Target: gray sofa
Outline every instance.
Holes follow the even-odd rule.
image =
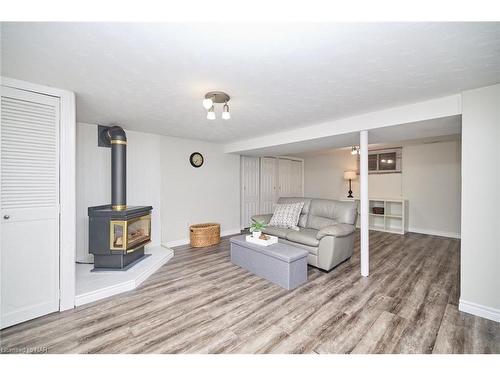
[[[302,248],[308,251],[308,263],[323,270],[329,271],[337,265],[352,256],[353,252],[355,225],[357,217],[357,208],[355,202],[308,198],[281,197],[277,203],[304,202],[298,224],[299,230],[270,226],[266,227],[262,232],[279,237],[280,242]],[[273,214],[254,215],[252,218],[268,224]]]

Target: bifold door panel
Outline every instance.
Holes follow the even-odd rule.
[[[59,104],[59,98],[11,88],[1,87],[1,138],[0,147],[1,189],[0,193],[1,223],[1,324],[2,328],[55,311],[59,310]]]

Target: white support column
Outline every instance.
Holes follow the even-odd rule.
[[[360,237],[361,257],[360,255],[361,263],[361,275],[367,277],[369,274],[369,211],[368,184],[368,131],[364,130],[360,132],[360,207]]]

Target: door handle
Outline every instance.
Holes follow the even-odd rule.
[[[10,215],[4,215],[4,217],[3,218],[7,220],[8,219],[10,219]]]

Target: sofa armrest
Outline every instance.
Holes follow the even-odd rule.
[[[264,214],[260,215],[254,215],[250,218],[253,220],[260,221],[258,222],[263,222],[264,224],[268,224],[270,221],[273,215],[274,214]]]
[[[327,236],[339,237],[343,237],[347,236],[351,234],[355,231],[355,227],[354,225],[346,224],[336,224],[334,225],[328,226],[323,228],[319,230],[316,236],[317,239],[319,240],[324,237]]]

